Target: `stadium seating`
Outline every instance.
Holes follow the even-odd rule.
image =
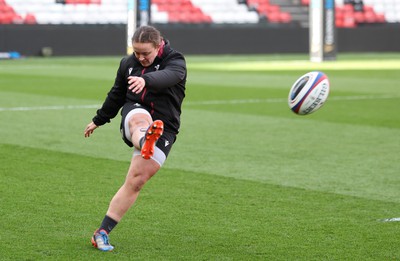
[[[373,8],[377,14],[383,14],[387,22],[392,23],[399,23],[400,21],[400,1],[396,0],[364,0],[364,5],[373,7]]]
[[[236,0],[221,0],[217,1],[213,0],[190,0],[193,4],[201,9],[203,13],[208,14],[211,18],[213,23],[220,24],[253,24],[259,22],[259,18],[258,14],[254,11],[248,9],[248,6],[244,3],[240,3]]]
[[[336,5],[335,10],[336,22],[336,26],[340,28],[353,28],[365,24],[374,24],[390,22],[400,22],[400,1],[394,0],[336,0],[335,3]],[[302,0],[302,4],[309,5],[309,1],[305,0]],[[399,10],[396,9],[397,4],[399,5]]]
[[[238,3],[237,0],[221,0],[217,1],[211,0],[152,0],[152,14],[153,22],[158,23],[183,23],[187,24],[200,23],[211,23],[220,24],[229,23],[233,24],[244,23],[258,23],[259,17],[256,12],[248,10],[247,5]]]
[[[296,14],[283,4],[289,0],[151,0],[151,15],[153,23],[158,24],[255,24],[261,23],[284,24],[298,22]],[[127,0],[0,0],[0,24],[125,24],[127,20]],[[400,23],[400,0],[335,0],[336,6],[336,26],[350,28],[360,26],[364,24],[389,23]],[[310,0],[289,1],[303,9],[303,20],[308,20],[305,16]],[[306,22],[301,26],[308,26]]]
[[[8,5],[4,0],[0,0],[0,24],[8,24],[21,23],[22,21],[22,17],[18,16],[18,15],[15,11],[12,6]]]
[[[153,0],[151,8],[152,12],[153,21],[157,23],[211,23],[212,21],[211,17],[203,13],[199,7],[194,6],[190,0]]]
[[[247,3],[250,8],[254,8],[257,12],[269,22],[274,23],[289,23],[292,21],[292,17],[290,13],[281,11],[281,9],[279,5],[270,3],[270,0],[248,0]]]
[[[336,27],[355,27],[361,24],[383,23],[386,21],[383,13],[379,13],[375,12],[373,6],[363,4],[359,2],[358,3],[344,2],[344,4],[336,6]]]
[[[66,0],[62,1],[50,0],[0,0],[0,23],[6,23],[47,24],[125,24],[127,20],[127,0]],[[2,10],[7,8],[11,10]]]

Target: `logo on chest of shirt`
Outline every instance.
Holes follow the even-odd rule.
[[[129,76],[130,75],[133,69],[131,66],[128,71]]]
[[[156,71],[159,70],[160,65],[158,64],[154,67],[156,70]]]

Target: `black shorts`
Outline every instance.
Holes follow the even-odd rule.
[[[129,132],[129,130],[126,125],[125,123],[126,117],[130,114],[135,113],[134,110],[141,111],[145,113],[147,112],[151,117],[149,110],[145,107],[138,103],[125,103],[121,111],[121,122],[120,129],[122,138],[127,145],[131,147],[133,147],[133,145],[131,141],[126,137]],[[164,129],[163,135],[160,137],[156,144],[156,148],[157,146],[165,155],[165,157],[167,157],[172,147],[172,146],[176,140],[176,134],[169,132],[168,131]],[[157,120],[158,119],[153,119],[153,120]]]

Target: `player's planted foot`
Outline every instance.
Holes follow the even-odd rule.
[[[145,136],[144,143],[141,149],[141,154],[144,159],[149,159],[153,156],[154,152],[154,148],[157,141],[163,133],[163,122],[160,120],[155,120],[149,127],[146,132]]]
[[[95,231],[93,236],[92,237],[91,242],[94,247],[100,250],[106,252],[111,251],[115,248],[111,245],[110,246],[108,235],[106,231],[102,229],[103,230],[97,230]]]

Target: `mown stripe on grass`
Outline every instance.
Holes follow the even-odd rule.
[[[215,62],[193,63],[188,65],[189,69],[193,70],[222,71],[279,71],[286,70],[284,71],[297,70],[400,70],[400,60],[368,60],[336,61],[321,63],[316,63],[304,60],[293,60],[291,61],[250,61],[228,62]]]
[[[400,255],[397,247],[399,243],[398,226],[377,222],[376,219],[386,216],[397,216],[398,204],[340,195],[324,192],[299,189],[200,173],[165,168],[144,187],[137,202],[114,231],[111,237],[117,251],[107,254],[107,260],[319,260],[386,260],[388,256],[398,259]],[[109,200],[124,179],[124,169],[119,162],[20,146],[0,145],[0,162],[7,170],[0,187],[3,194],[1,198],[4,217],[7,221],[0,231],[2,242],[2,260],[25,260],[27,255],[31,260],[74,260],[78,256],[85,260],[105,257],[104,253],[93,249],[90,245],[90,237],[107,208]],[[40,240],[40,250],[36,244]],[[21,165],[21,158],[26,160]]]
[[[280,103],[288,101],[284,98],[272,98],[268,99],[244,99],[222,100],[194,101],[185,102],[185,105],[214,105],[237,104],[241,104],[264,103]],[[100,107],[102,105],[96,104],[89,105],[62,105],[48,106],[26,107],[0,107],[0,111],[29,111],[52,110],[59,110],[82,109],[95,109]],[[358,96],[340,96],[330,97],[329,100],[341,101],[352,100],[350,101],[359,100],[363,100],[386,99],[396,99],[400,97],[400,96],[386,95],[363,95]]]

